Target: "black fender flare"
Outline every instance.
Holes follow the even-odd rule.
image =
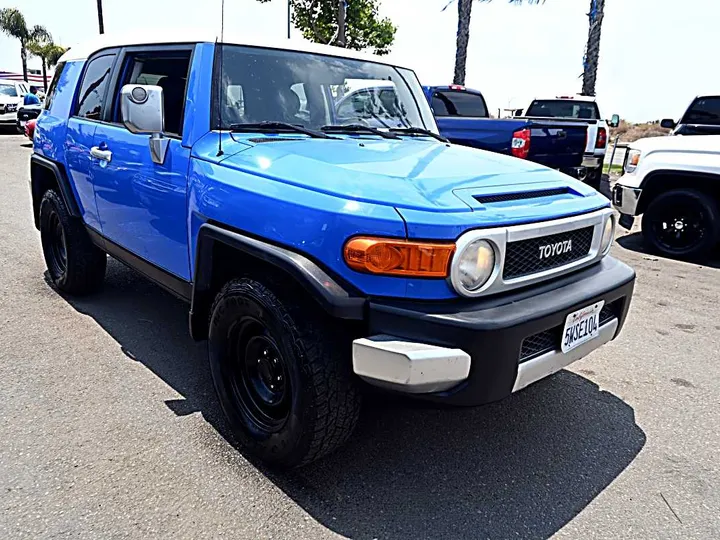
[[[198,231],[195,261],[195,272],[191,298],[190,321],[190,333],[194,339],[201,340],[207,338],[207,324],[212,298],[213,257],[214,245],[219,242],[239,251],[245,255],[258,259],[283,271],[290,276],[312,296],[331,317],[349,320],[364,320],[367,298],[356,294],[346,285],[342,285],[317,264],[302,254],[266,242],[234,230],[230,230],[212,223],[204,223]]]
[[[36,227],[38,227],[38,212],[41,199],[44,192],[45,184],[41,175],[38,171],[43,170],[53,175],[60,192],[60,194],[71,216],[81,219],[82,215],[79,206],[74,196],[69,179],[62,164],[56,162],[38,154],[34,153],[30,159],[30,175],[31,193],[33,202],[34,218]]]

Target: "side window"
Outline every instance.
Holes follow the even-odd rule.
[[[438,93],[434,93],[432,99],[432,105],[433,111],[436,116],[451,116],[447,106],[445,102]]]
[[[163,90],[165,132],[176,135],[182,135],[182,129],[187,82],[190,64],[191,51],[151,51],[128,55],[124,70],[124,76],[120,82],[115,95],[119,96],[123,84],[139,84],[160,86]],[[242,88],[238,88],[240,94],[236,96],[242,101]],[[120,122],[119,110],[117,111],[115,121]]]
[[[57,89],[59,79],[65,66],[64,62],[57,64],[54,75],[47,92],[43,109],[49,110],[52,104],[53,98]]]
[[[100,120],[105,99],[105,95],[115,55],[106,55],[93,58],[87,65],[78,96],[78,103],[75,115],[94,120]]]

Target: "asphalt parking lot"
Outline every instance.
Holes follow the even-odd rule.
[[[298,471],[279,475],[250,463],[230,443],[210,382],[203,343],[195,344],[188,336],[184,304],[119,264],[111,262],[103,293],[80,300],[61,297],[45,283],[39,236],[32,223],[28,182],[29,147],[22,136],[0,133],[0,539],[88,538],[356,538],[360,539],[481,538],[720,538],[720,261],[700,266],[643,254],[638,233],[621,233],[613,254],[636,268],[638,281],[629,321],[619,339],[566,370],[500,403],[477,409],[441,409],[404,400],[377,398],[367,403],[360,424],[349,444],[331,457]]]

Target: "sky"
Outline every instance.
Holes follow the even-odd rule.
[[[606,0],[597,88],[598,102],[606,119],[615,113],[633,122],[679,117],[694,96],[705,93],[720,94],[720,72],[716,58],[720,3],[716,0]],[[504,0],[474,5],[468,58],[466,86],[482,90],[491,110],[527,107],[534,96],[546,97],[579,92],[581,88],[582,60],[587,37],[589,0],[548,0],[541,6],[511,6]],[[399,29],[389,59],[415,70],[423,84],[448,84],[452,82],[458,10],[451,6],[443,12],[448,0],[381,0],[381,14],[390,18]],[[186,28],[192,26],[219,33],[221,0],[103,0],[106,33],[135,29]],[[98,33],[96,0],[0,0],[0,7],[16,7],[23,12],[29,25],[44,24],[57,42],[68,47]],[[272,0],[265,5],[253,0],[226,0],[226,31],[237,34],[287,39],[287,0]],[[0,70],[20,71],[19,42],[0,34]],[[39,60],[33,59],[30,67],[39,67]]]

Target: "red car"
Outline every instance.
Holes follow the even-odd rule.
[[[31,140],[33,140],[34,132],[36,123],[36,119],[33,119],[26,122],[25,127],[25,135]]]

